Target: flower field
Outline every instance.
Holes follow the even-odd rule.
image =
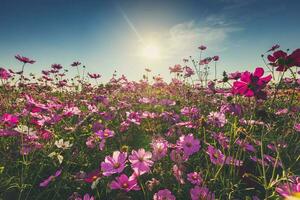
[[[171,200],[176,199],[250,199],[300,199],[300,83],[298,67],[300,67],[300,49],[289,51],[280,50],[279,45],[275,45],[261,56],[265,65],[248,71],[228,73],[223,72],[223,78],[217,79],[215,73],[223,71],[217,65],[220,58],[216,56],[196,59],[190,58],[170,68],[171,81],[167,82],[160,76],[153,76],[150,69],[146,69],[143,78],[139,81],[130,81],[124,76],[113,75],[109,82],[101,83],[101,75],[96,73],[85,73],[85,66],[78,61],[64,67],[58,63],[36,75],[24,73],[30,71],[30,65],[39,63],[29,58],[18,55],[14,57],[20,62],[20,71],[16,72],[4,67],[0,69],[0,199],[74,199],[78,200],[103,199]],[[67,75],[72,70],[79,73],[72,78]],[[206,47],[202,45],[199,49],[204,56]],[[216,79],[209,80],[210,75]]]

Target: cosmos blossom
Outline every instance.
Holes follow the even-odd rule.
[[[200,147],[200,141],[196,138],[193,137],[195,136],[191,133],[187,135],[182,135],[177,142],[178,147],[184,150],[185,155],[189,156],[199,151]]]
[[[115,134],[115,132],[111,130],[107,129],[103,130],[100,130],[95,133],[100,139],[106,139],[114,136]]]
[[[201,187],[197,185],[195,187],[190,190],[191,199],[194,200],[204,199],[207,200],[214,200],[215,198],[215,194],[210,191],[209,190],[207,187]]]
[[[295,66],[300,67],[300,49],[296,49],[289,55],[285,52],[281,50],[275,51],[272,55],[268,55],[268,57],[267,57],[269,61],[271,66],[276,67],[276,71],[286,71],[291,67]]]
[[[153,140],[151,144],[152,150],[153,148],[152,154],[153,152],[153,160],[159,160],[167,155],[168,149],[168,141],[167,141],[163,139],[155,139],[157,140]]]
[[[163,190],[160,190],[156,193],[154,194],[153,199],[154,200],[176,200],[175,196],[172,194],[170,190],[166,189],[161,189]]]
[[[46,179],[42,181],[39,185],[41,186],[39,187],[47,187],[50,182],[51,182],[56,178],[61,175],[62,169],[60,169],[56,171],[55,174],[50,176]]]
[[[29,63],[30,64],[34,64],[36,61],[30,59],[26,57],[18,55],[16,55],[15,58],[21,62],[25,63],[23,64]]]
[[[207,47],[203,45],[201,45],[197,48],[200,50],[202,50],[202,51],[207,49]]]
[[[11,74],[5,69],[4,68],[0,68],[0,79],[6,80],[11,77]]]
[[[233,94],[238,94],[242,95],[246,97],[251,97],[255,96],[257,98],[266,99],[266,93],[262,90],[272,78],[272,76],[270,75],[263,77],[262,77],[264,73],[264,69],[259,67],[255,69],[254,73],[251,73],[247,71],[243,72],[239,81],[235,81],[233,84],[232,91]]]
[[[19,117],[15,115],[7,113],[4,113],[1,118],[2,123],[7,126],[11,127],[16,126],[19,122]]]
[[[76,67],[80,65],[81,65],[81,63],[77,61],[74,61],[71,65],[72,67]]]
[[[217,165],[221,165],[224,164],[225,158],[224,154],[218,149],[214,148],[213,146],[209,145],[206,152],[209,156],[212,163]]]
[[[276,49],[280,48],[280,45],[276,44],[272,46],[267,52],[275,51]]]
[[[281,184],[276,187],[276,192],[280,194],[281,196],[286,198],[291,197],[294,195],[298,194],[299,196],[300,190],[300,177],[298,176],[293,176],[295,177],[290,177],[287,183],[285,183]]]
[[[221,112],[210,112],[210,114],[208,116],[208,122],[213,125],[219,127],[219,128],[224,127],[227,122],[225,114]]]
[[[97,169],[96,169],[92,171],[87,174],[86,175],[84,179],[84,181],[88,183],[92,183],[98,179],[102,177],[103,174],[102,173],[98,167]]]
[[[93,79],[97,79],[101,77],[101,75],[100,74],[92,73],[88,73],[89,77]]]
[[[192,184],[196,185],[200,185],[203,181],[203,180],[200,173],[196,172],[192,172],[188,174],[187,175],[187,180],[191,182]]]
[[[152,156],[152,153],[150,152],[146,152],[145,149],[140,149],[137,151],[133,150],[131,155],[129,156],[129,160],[131,164],[132,169],[133,169],[136,174],[141,175],[150,171],[150,167],[152,166],[154,162],[151,160]]]
[[[125,153],[118,151],[114,151],[112,156],[107,156],[105,157],[105,161],[101,163],[101,170],[103,171],[103,175],[105,176],[109,176],[116,173],[120,173],[124,170],[127,158],[127,153]]]
[[[122,174],[113,181],[111,182],[110,187],[112,189],[117,189],[126,190],[124,191],[128,192],[132,190],[140,190],[140,188],[137,182],[137,180],[135,176],[132,176],[128,178],[125,174]]]

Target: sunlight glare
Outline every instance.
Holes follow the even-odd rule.
[[[143,52],[142,53],[143,57],[150,59],[156,59],[160,58],[160,50],[157,45],[151,44],[146,45],[143,49]]]

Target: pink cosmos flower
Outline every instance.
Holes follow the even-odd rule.
[[[15,58],[21,62],[23,62],[25,65],[27,63],[32,64],[36,62],[36,61],[29,59],[29,58],[18,55],[16,55]]]
[[[62,170],[60,169],[61,170],[57,170],[54,175],[49,176],[48,178],[44,180],[39,184],[41,188],[42,187],[47,187],[50,182],[51,182],[57,177],[61,175]]]
[[[112,158],[111,156],[107,156],[105,157],[105,161],[101,163],[101,170],[103,171],[103,175],[105,176],[109,176],[116,173],[120,173],[124,170],[126,162],[127,157],[127,153],[124,153],[119,151],[115,151],[114,150]]]
[[[4,125],[11,127],[16,126],[19,122],[19,118],[18,116],[7,113],[6,113],[2,115],[1,120]]]
[[[107,129],[103,130],[105,131],[101,130],[100,130],[95,133],[99,138],[103,140],[104,139],[106,139],[114,136],[115,134],[115,132],[111,130]]]
[[[228,79],[233,80],[238,80],[241,76],[241,72],[237,71],[236,72],[230,73],[229,72]]]
[[[171,193],[171,191],[167,189],[162,189],[164,190],[159,190],[158,192],[154,194],[153,199],[154,200],[176,200],[175,196]]]
[[[291,197],[293,194],[300,193],[300,177],[298,176],[294,176],[296,177],[290,177],[290,178],[287,183],[282,184],[276,187],[276,192],[277,192],[283,197],[288,198],[286,197]]]
[[[169,67],[170,73],[179,73],[183,72],[182,67],[181,65],[177,64],[175,65],[173,66],[175,67]]]
[[[207,49],[207,47],[203,45],[202,45],[198,47],[198,49],[203,50]]]
[[[88,193],[84,195],[83,198],[79,197],[76,197],[75,200],[94,200],[95,199],[94,196],[91,195],[91,197]]]
[[[64,67],[60,64],[53,64],[52,63],[51,68],[55,70],[59,70],[63,68]]]
[[[140,125],[141,121],[141,117],[139,113],[137,112],[126,112],[127,117],[127,121],[133,123],[137,125]]]
[[[152,152],[153,154],[153,159],[154,161],[159,160],[166,156],[168,151],[168,141],[165,141],[167,140],[160,138],[162,139],[157,139],[152,141],[151,146],[153,150]]]
[[[271,75],[265,76],[267,77],[262,77],[264,73],[264,72],[263,68],[256,68],[254,73],[251,73],[247,71],[243,72],[241,76],[240,81],[236,81],[233,83],[232,92],[234,94],[239,94],[248,97],[256,96],[254,97],[264,99],[266,98],[266,93],[261,90],[267,85],[267,83],[271,80],[272,76]]]
[[[297,49],[294,51],[289,55],[287,55],[287,53],[281,50],[275,51],[272,55],[268,55],[268,57],[267,57],[273,67],[276,67],[276,71],[286,71],[291,67],[295,66],[299,67],[300,65],[300,49]]]
[[[193,184],[198,185],[202,184],[203,180],[200,173],[196,172],[192,172],[188,174],[187,175],[187,180],[191,182]]]
[[[87,176],[84,178],[84,181],[88,183],[92,183],[98,179],[102,176],[102,171],[101,173],[100,169],[97,169],[93,171],[85,175]]]
[[[195,74],[194,70],[191,68],[187,66],[186,65],[183,69],[185,70],[184,76],[185,78],[190,77]]]
[[[205,65],[209,64],[212,60],[212,58],[210,57],[206,57],[208,58],[205,58],[201,60],[200,60],[199,64],[201,65]]]
[[[221,133],[213,133],[212,135],[214,139],[218,141],[218,142],[224,149],[229,148],[229,143],[230,141],[228,137],[227,136],[226,137],[224,133],[220,132]]]
[[[182,135],[177,142],[178,147],[184,150],[185,155],[189,156],[199,151],[200,147],[200,141],[196,138],[193,137],[195,136],[191,133],[187,135]]]
[[[100,74],[92,73],[88,73],[89,77],[93,79],[97,79],[101,77],[101,75]]]
[[[256,152],[256,150],[253,145],[252,145],[245,140],[238,139],[236,142],[236,144],[240,146],[243,150],[250,152]]]
[[[209,145],[207,150],[206,152],[209,156],[212,163],[217,165],[221,165],[224,164],[225,160],[225,156],[224,155],[220,150],[213,147],[214,146]]]
[[[219,60],[219,56],[214,56],[212,57],[213,61],[218,61]]]
[[[219,127],[219,128],[224,127],[227,122],[225,114],[221,112],[210,112],[210,114],[208,116],[208,122],[213,125]]]
[[[0,79],[6,80],[11,77],[11,74],[5,69],[4,68],[0,68]]]
[[[77,61],[74,61],[71,65],[72,67],[76,67],[80,65],[81,65],[81,63]]]
[[[136,174],[141,175],[150,171],[150,167],[152,166],[154,162],[151,160],[152,156],[152,153],[150,152],[146,152],[145,149],[140,149],[137,151],[133,150],[131,155],[129,156],[129,160],[131,164],[132,169],[133,169]]]
[[[273,51],[281,47],[279,46],[281,45],[276,44],[272,46],[267,52]]]
[[[215,197],[214,193],[210,192],[208,188],[206,187],[199,187],[198,185],[196,186],[190,190],[191,199],[194,200],[204,199],[207,200],[214,200],[215,198]]]
[[[113,189],[117,189],[126,190],[124,191],[128,192],[132,190],[140,190],[140,187],[139,187],[135,176],[132,176],[128,178],[125,174],[123,174],[118,177],[117,177],[115,181],[112,181],[111,185],[110,183],[110,188]]]

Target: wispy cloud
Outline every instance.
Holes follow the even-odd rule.
[[[197,47],[202,44],[208,46],[211,51],[218,52],[222,51],[226,49],[225,43],[231,33],[242,30],[241,28],[233,26],[221,17],[214,16],[210,16],[202,22],[191,21],[177,24],[170,28],[169,32],[166,36],[165,52],[166,58],[171,59],[178,57],[193,55],[197,51]]]

